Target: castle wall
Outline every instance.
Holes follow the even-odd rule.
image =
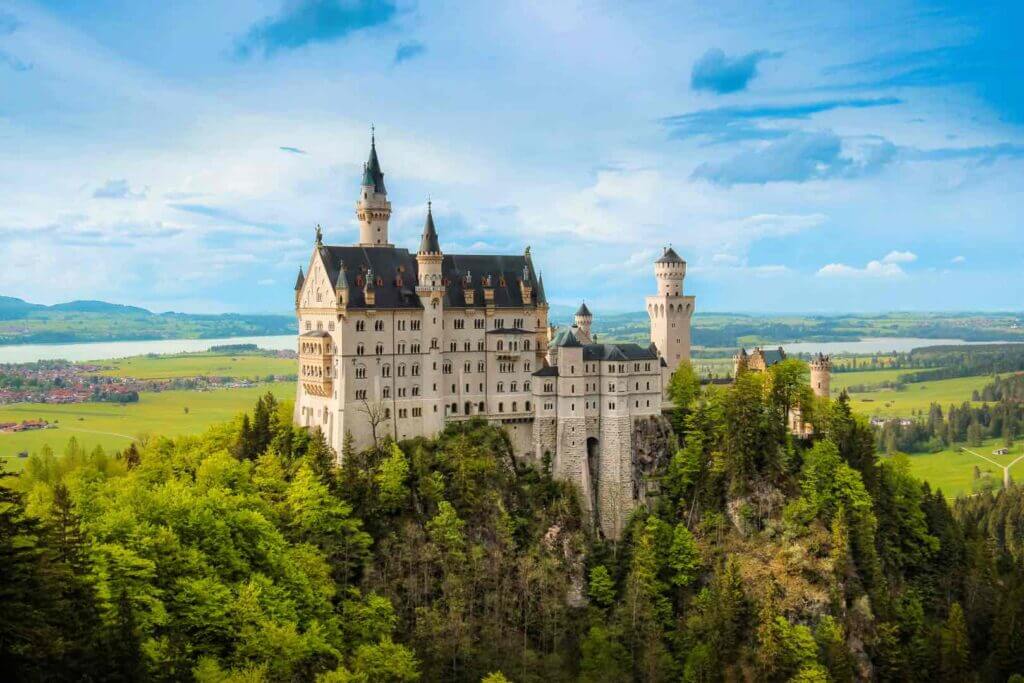
[[[597,520],[599,527],[606,538],[618,539],[634,506],[631,459],[632,449],[632,418],[627,415],[602,417],[600,428],[600,455],[599,478],[597,495],[599,512]]]

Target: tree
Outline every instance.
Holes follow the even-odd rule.
[[[589,630],[580,644],[580,683],[602,683],[606,681],[620,681],[629,680],[631,671],[631,659],[628,651],[613,631],[606,626],[594,625]]]
[[[410,493],[407,484],[410,471],[409,462],[399,446],[392,442],[389,456],[382,460],[375,476],[378,492],[378,497],[383,510],[387,512],[394,512],[408,503]]]
[[[390,418],[390,410],[385,406],[383,402],[371,402],[367,399],[363,399],[358,410],[364,414],[370,427],[374,450],[380,448],[380,436],[379,431],[381,426],[385,424]]]
[[[695,539],[684,523],[680,522],[675,526],[668,562],[673,572],[671,580],[674,585],[681,587],[689,586],[697,577],[700,564],[700,552]]]
[[[666,392],[668,397],[673,403],[676,409],[686,412],[700,394],[700,379],[689,362],[681,362],[670,378]]]
[[[402,645],[393,643],[390,637],[384,637],[379,643],[359,645],[352,659],[352,668],[355,673],[366,675],[367,680],[384,683],[405,683],[419,680],[419,664],[413,653]]]
[[[940,632],[940,673],[943,681],[957,682],[970,680],[970,666],[969,659],[970,647],[963,610],[959,602],[954,602],[950,608],[948,617]]]
[[[588,590],[588,596],[593,603],[601,608],[607,608],[611,606],[615,600],[615,586],[613,581],[604,565],[597,565],[591,569],[589,577]]]
[[[141,462],[141,456],[134,442],[132,442],[124,452],[124,458],[125,464],[128,470],[134,470]]]

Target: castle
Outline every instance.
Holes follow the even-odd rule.
[[[786,352],[780,346],[775,350],[764,350],[756,346],[750,354],[743,347],[734,357],[734,365],[733,376],[736,377],[741,371],[758,372],[767,372],[770,367],[786,359]],[[832,365],[830,356],[819,353],[809,361],[810,375],[810,384],[812,392],[816,397],[828,399],[830,395],[830,384]],[[790,409],[788,417],[788,430],[796,436],[807,437],[813,435],[813,427],[805,421],[799,405]]]
[[[528,247],[519,255],[463,255],[444,253],[429,203],[417,254],[389,243],[388,227],[391,209],[373,137],[355,208],[359,224],[359,242],[351,246],[325,245],[320,228],[306,271],[300,268],[294,291],[298,323],[299,377],[294,416],[296,424],[319,429],[339,454],[348,435],[354,448],[365,448],[387,435],[397,440],[438,434],[447,422],[480,417],[507,429],[516,458],[538,464],[550,461],[553,475],[576,485],[585,512],[607,538],[619,538],[631,510],[644,495],[637,473],[636,457],[646,424],[660,419],[670,374],[690,357],[690,325],[696,300],[682,292],[687,263],[668,247],[653,265],[657,291],[645,300],[651,321],[651,345],[598,343],[591,333],[592,315],[582,304],[569,330],[550,328],[543,280],[535,269]]]

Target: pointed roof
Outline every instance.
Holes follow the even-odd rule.
[[[432,211],[431,202],[428,201],[428,211],[419,249],[419,253],[430,253],[437,254],[441,253],[439,242],[432,215]]]
[[[571,330],[566,330],[564,335],[560,334],[556,341],[556,346],[573,348],[582,347],[582,345],[578,340]]]
[[[364,171],[362,183],[363,186],[373,186],[376,193],[381,194],[386,194],[383,175],[378,158],[375,146],[375,135],[371,133],[371,148],[368,160],[364,165]]]
[[[578,317],[581,316],[589,317],[593,317],[590,311],[584,301],[574,315]]]
[[[675,252],[671,246],[664,248],[663,256],[656,261],[656,263],[685,263],[685,261]]]
[[[546,303],[546,296],[544,291],[544,287],[542,274],[539,274],[537,283],[537,287],[536,298],[538,303]]]
[[[301,266],[300,266],[295,286],[295,291],[300,291],[305,281],[303,270]]]

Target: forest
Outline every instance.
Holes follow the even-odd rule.
[[[677,442],[653,479],[658,492],[633,513],[623,541],[602,540],[582,514],[572,488],[551,478],[550,463],[517,463],[504,432],[479,420],[451,424],[435,439],[384,441],[361,453],[345,447],[340,468],[321,436],[291,426],[290,407],[263,396],[250,413],[198,436],[150,439],[121,453],[85,452],[72,441],[62,455],[43,450],[0,490],[0,667],[11,680],[227,681],[517,681],[1021,681],[1024,667],[1024,491],[1017,487],[950,502],[909,475],[905,457],[877,458],[876,434],[842,396],[832,402],[811,397],[800,361],[788,360],[763,373],[742,373],[733,385],[700,390],[685,366],[671,381]],[[796,405],[815,430],[811,440],[796,439],[786,431],[787,412]]]

